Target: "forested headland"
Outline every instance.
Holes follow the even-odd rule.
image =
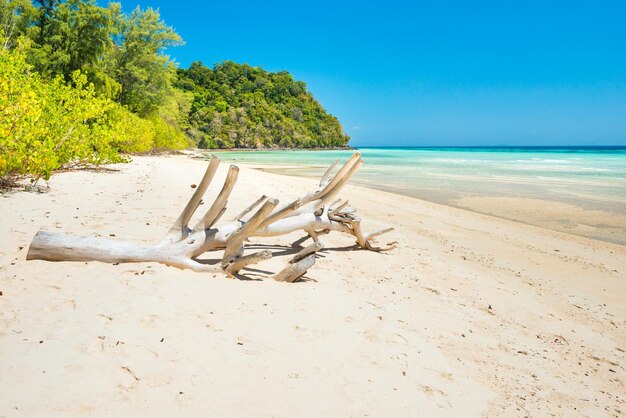
[[[336,118],[325,111],[308,90],[304,82],[295,80],[287,71],[272,73],[261,68],[227,61],[210,68],[196,61],[187,69],[179,68],[165,53],[165,49],[183,44],[181,37],[161,19],[157,10],[136,8],[130,13],[124,13],[119,2],[102,7],[94,0],[0,0],[0,180],[5,181],[16,176],[29,175],[35,181],[41,178],[48,179],[54,170],[66,167],[82,167],[128,160],[128,154],[147,152],[155,149],[210,148],[266,148],[283,147],[318,148],[346,146],[349,139]]]
[[[349,137],[343,134],[341,125],[335,117],[327,113],[308,91],[304,82],[296,80],[286,71],[275,73],[268,72],[261,68],[242,65],[228,61],[209,68],[196,61],[187,69],[179,69],[175,86],[182,91],[193,95],[193,101],[189,114],[187,134],[202,148],[258,148],[278,146],[283,147],[341,147],[347,145]]]

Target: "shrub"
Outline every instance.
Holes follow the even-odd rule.
[[[79,71],[73,72],[71,83],[66,83],[61,75],[49,81],[32,70],[26,61],[23,46],[12,51],[0,50],[0,180],[6,181],[10,177],[30,174],[35,182],[41,178],[48,179],[54,170],[67,166],[75,167],[128,161],[128,157],[118,154],[147,152],[154,147],[180,149],[188,146],[187,139],[175,123],[168,123],[157,111],[144,120],[124,107],[101,95],[97,95],[93,84],[87,82],[87,76]]]
[[[92,84],[87,84],[85,75],[78,72],[73,73],[72,80],[74,87],[68,86],[60,76],[46,81],[38,74],[31,71],[21,47],[12,51],[0,50],[0,177],[31,174],[36,182],[40,178],[48,179],[53,170],[70,165],[75,166],[118,162],[125,161],[111,141],[111,127],[107,122],[106,115],[115,105],[110,100],[96,96]]]
[[[154,138],[155,134],[153,124],[149,121],[141,118],[120,105],[116,104],[107,114],[108,122],[111,133],[111,141],[114,146],[118,148],[120,152],[131,153],[142,153],[148,151],[154,147]]]
[[[177,127],[166,122],[162,116],[157,113],[154,113],[147,118],[152,124],[154,135],[153,147],[156,148],[183,149],[188,147],[188,142],[184,133],[177,129]]]

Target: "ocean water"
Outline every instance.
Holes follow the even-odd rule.
[[[626,147],[577,147],[571,148],[509,147],[437,148],[359,148],[365,163],[354,178],[353,183],[444,204],[463,208],[564,231],[619,243],[626,244]],[[218,152],[219,157],[225,161],[252,164],[268,171],[296,176],[317,177],[336,159],[346,160],[353,151],[268,151]]]

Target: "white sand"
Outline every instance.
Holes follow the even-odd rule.
[[[202,175],[206,163],[178,156],[138,158],[115,173],[73,172],[54,175],[49,194],[14,192],[0,198],[0,417],[77,416],[194,416],[525,416],[620,416],[625,412],[626,288],[626,247],[552,231],[378,191],[350,186],[343,193],[359,211],[367,231],[393,224],[400,248],[387,255],[349,249],[354,240],[338,234],[323,236],[327,250],[301,283],[287,284],[266,280],[242,281],[176,269],[152,263],[111,265],[99,263],[24,261],[28,245],[39,228],[78,234],[98,234],[131,241],[153,241],[166,232]],[[236,213],[263,193],[286,201],[314,187],[314,181],[259,172],[243,167],[226,216]],[[286,257],[277,257],[248,275],[255,279],[277,269]],[[263,243],[289,244],[300,237],[301,233]],[[227,168],[222,166],[210,192],[215,195]]]

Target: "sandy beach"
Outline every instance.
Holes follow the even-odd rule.
[[[48,193],[15,191],[0,195],[0,417],[245,416],[429,416],[570,416],[621,417],[626,411],[626,247],[349,184],[342,194],[357,209],[367,232],[391,225],[397,229],[384,240],[397,240],[400,247],[386,254],[353,249],[354,238],[335,233],[321,237],[326,248],[301,282],[290,284],[261,279],[281,268],[287,258],[280,255],[257,266],[242,280],[178,269],[154,263],[120,264],[26,261],[28,247],[37,230],[101,236],[133,242],[154,242],[164,235],[201,179],[207,162],[180,156],[136,157],[132,163],[113,167],[119,171],[67,172],[53,175]],[[230,218],[264,193],[286,202],[315,187],[317,181],[268,173],[243,166],[223,220]],[[303,232],[279,238],[253,238],[252,243],[272,244],[286,253]],[[205,200],[217,194],[228,165],[222,164]]]

